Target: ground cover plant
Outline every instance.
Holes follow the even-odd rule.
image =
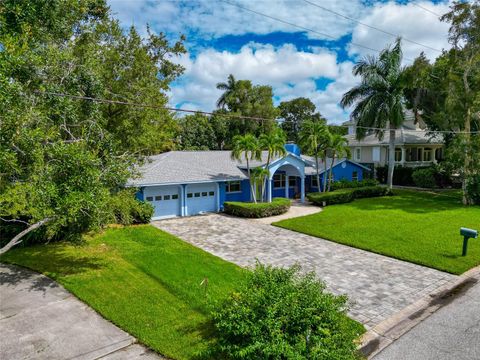
[[[162,354],[174,359],[191,359],[210,348],[215,340],[210,314],[212,302],[222,299],[244,280],[245,270],[192,246],[169,234],[148,225],[138,225],[129,227],[111,228],[99,235],[91,237],[82,245],[63,242],[13,249],[0,257],[0,261],[21,265],[40,272],[54,279],[102,315],[134,336],[141,342]]]
[[[289,199],[283,198],[274,198],[271,203],[266,202],[262,203],[236,202],[224,202],[224,211],[228,214],[240,217],[253,218],[259,218],[283,214],[289,210],[291,204]]]
[[[336,296],[325,291],[325,284],[317,279],[314,273],[301,274],[299,265],[288,268],[275,268],[258,264],[247,277],[246,284],[219,305],[214,313],[214,322],[219,334],[219,357],[230,359],[273,359],[357,359],[356,348],[356,340],[364,330],[362,326],[346,316],[347,298],[343,296]]]
[[[396,196],[359,199],[347,204],[329,206],[319,213],[298,218],[288,219],[274,224],[278,226],[352,246],[456,274],[460,274],[469,269],[480,264],[480,239],[470,239],[467,257],[461,256],[463,238],[458,234],[461,226],[480,229],[480,206],[462,206],[462,197],[459,189],[439,192],[428,192],[401,190],[394,190]]]

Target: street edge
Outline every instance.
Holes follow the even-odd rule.
[[[480,274],[480,265],[464,273],[454,280],[444,285],[378,324],[367,332],[362,336],[358,350],[360,353],[369,359],[379,353],[400,337],[441,308],[446,305],[461,291],[475,284],[478,280],[473,278]]]

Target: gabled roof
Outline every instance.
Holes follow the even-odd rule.
[[[314,157],[303,155],[302,156],[310,165],[305,168],[305,175],[316,175],[315,162]],[[333,167],[339,165],[344,162],[348,162],[353,164],[367,171],[371,171],[369,168],[356,162],[346,158],[342,158],[338,159],[336,158],[334,162]],[[320,171],[319,174],[325,173],[325,163],[319,158],[319,167]],[[327,157],[326,161],[327,165],[327,173],[331,167],[331,163],[332,159]]]

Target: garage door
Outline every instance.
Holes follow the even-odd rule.
[[[217,189],[216,184],[194,184],[192,185],[188,185],[186,189],[187,195],[186,201],[187,209],[187,215],[195,215],[204,212],[213,212],[217,211]]]
[[[154,214],[152,219],[158,219],[179,216],[181,215],[181,201],[180,190],[178,186],[160,186],[156,187],[151,187],[145,188],[144,193],[144,197],[145,201],[150,202],[154,207]]]

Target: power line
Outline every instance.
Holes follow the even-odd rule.
[[[431,10],[416,3],[412,2],[413,3],[409,3],[428,12],[438,17],[439,17],[443,16],[435,12],[431,11]]]
[[[268,18],[287,25],[297,28],[323,36],[331,39],[335,41],[338,40],[337,37],[305,27],[271,16],[243,6],[226,0],[220,0],[218,1],[223,2],[241,9],[261,16]],[[351,44],[368,50],[373,51],[380,53],[381,51],[377,49],[372,48],[359,44],[351,42]]]
[[[104,103],[147,108],[159,109],[177,112],[196,113],[212,116],[222,116],[226,117],[260,121],[278,121],[274,118],[267,118],[228,114],[221,114],[210,112],[187,109],[176,108],[160,106],[160,105],[147,104],[123,101],[98,98],[54,92],[46,91],[34,90],[35,94],[69,98],[79,100],[83,100]],[[451,131],[433,130],[427,132],[436,133],[467,134],[473,134],[480,133],[480,131],[467,132],[457,131],[459,132]],[[387,128],[379,128],[373,127],[355,126],[358,128],[369,130],[382,131],[387,131],[391,129]],[[424,132],[424,130],[408,129],[401,129],[402,131],[419,132]],[[344,125],[333,125],[331,126],[345,127],[349,128],[349,125]],[[283,122],[293,122],[284,120]]]
[[[371,25],[362,22],[354,18],[348,16],[327,8],[316,3],[312,2],[308,0],[302,0],[311,5],[341,17],[355,22],[361,25],[383,33],[395,37],[401,37],[405,41],[436,51],[442,53],[442,50],[437,49],[432,47],[407,38],[401,36]]]

